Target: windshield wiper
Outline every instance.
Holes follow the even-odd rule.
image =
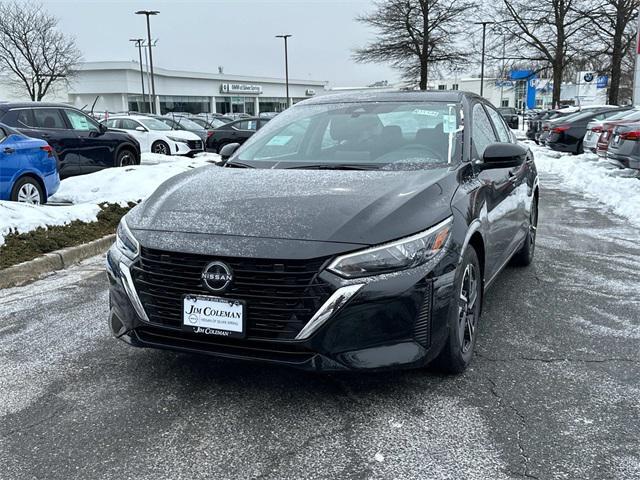
[[[256,168],[255,166],[240,162],[234,161],[229,161],[224,164],[224,167],[231,168]]]
[[[319,164],[299,165],[291,167],[285,167],[285,169],[295,169],[330,170],[375,170],[380,168],[380,165],[366,164],[362,164],[358,165],[354,164],[338,164],[340,163],[333,164],[330,163],[326,164]]]

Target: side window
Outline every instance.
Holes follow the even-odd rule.
[[[136,121],[129,119],[121,119],[120,122],[120,128],[127,130],[134,130],[139,126],[141,126]]]
[[[257,128],[257,121],[253,120],[249,120],[251,121],[242,121],[235,124],[234,125],[235,128],[239,130],[251,130],[255,131]]]
[[[65,113],[73,129],[79,131],[93,131],[97,132],[99,129],[95,122],[87,116],[79,112],[72,110],[65,110]]]
[[[2,119],[2,123],[10,126],[19,128],[32,127],[34,126],[32,111],[29,109],[18,109],[9,111]]]
[[[4,129],[0,128],[0,144],[7,136],[6,131],[5,133]]]
[[[500,139],[500,142],[510,142],[511,137],[509,133],[508,129],[504,122],[503,118],[497,111],[490,107],[487,107],[487,110]]]
[[[473,126],[472,141],[478,156],[482,156],[487,146],[498,141],[493,130],[490,120],[481,104],[478,103],[473,106],[472,116]]]
[[[118,128],[117,124],[118,120],[116,119],[112,119],[105,122],[105,125],[109,128]]]
[[[39,128],[50,129],[66,129],[67,127],[60,110],[55,108],[34,108],[33,110],[34,122],[35,126]]]

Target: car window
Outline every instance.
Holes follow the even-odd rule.
[[[19,128],[32,127],[34,126],[33,116],[30,109],[15,109],[7,112],[2,118],[2,123],[6,124],[6,125]]]
[[[510,142],[511,137],[510,137],[508,129],[501,115],[497,111],[490,107],[487,107],[487,110],[495,128],[498,134],[498,136],[501,142]]]
[[[473,126],[472,141],[478,155],[481,158],[487,146],[498,141],[492,128],[490,120],[481,104],[478,103],[474,105],[472,113],[473,121]]]
[[[236,129],[243,130],[250,130],[254,131],[257,130],[257,121],[255,120],[251,120],[249,121],[243,121],[239,122],[234,125]]]
[[[134,120],[130,119],[121,119],[120,122],[120,128],[127,130],[135,130],[139,125],[140,127],[139,123]]]
[[[6,137],[7,136],[4,130],[5,129],[0,128],[0,142],[4,141],[4,140]]]
[[[118,122],[120,120],[115,119],[111,119],[105,122],[104,122],[107,127],[112,128],[117,128]]]
[[[99,127],[97,125],[92,119],[83,113],[72,110],[66,109],[65,113],[71,125],[73,130],[80,131],[92,131],[96,132],[99,131]]]
[[[66,129],[67,127],[60,110],[53,108],[33,108],[34,121],[34,125],[39,128],[50,129]]]

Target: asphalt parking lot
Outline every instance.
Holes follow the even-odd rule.
[[[352,479],[502,479],[506,478],[573,479],[640,478],[640,231],[594,206],[594,201],[563,192],[560,181],[544,176],[536,264],[528,269],[507,268],[487,296],[476,357],[465,375],[449,377],[425,370],[376,374],[316,375],[293,370],[157,351],[133,349],[110,338],[106,325],[107,283],[100,258],[24,288],[0,291],[0,479]]]

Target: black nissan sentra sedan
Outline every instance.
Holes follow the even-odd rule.
[[[124,217],[106,260],[110,284],[110,327],[114,336],[134,346],[159,348],[276,363],[312,370],[379,369],[394,367],[421,367],[433,362],[448,372],[462,372],[472,359],[484,294],[508,261],[524,266],[532,262],[535,247],[539,182],[531,152],[519,145],[495,107],[476,95],[459,92],[397,92],[391,93],[327,95],[304,101],[274,118],[241,147],[229,144],[221,152],[226,165],[203,167],[172,178]]]

